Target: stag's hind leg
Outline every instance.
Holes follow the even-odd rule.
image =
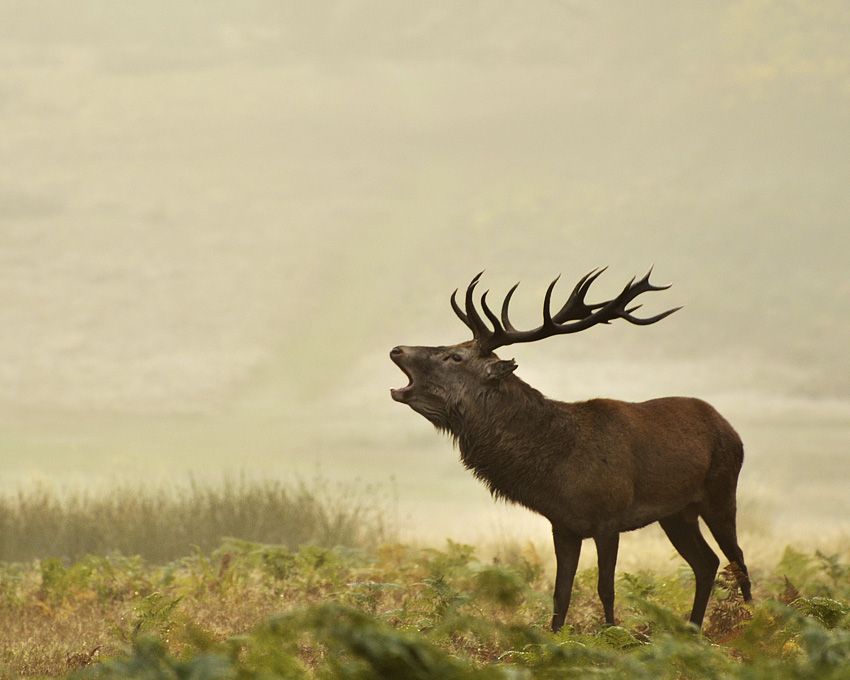
[[[719,565],[719,559],[702,536],[696,512],[691,509],[687,509],[663,519],[659,522],[673,545],[693,570],[695,577],[695,594],[690,619],[697,627],[701,627],[714,581]]]
[[[751,585],[742,550],[737,540],[736,519],[736,504],[733,496],[732,500],[721,506],[714,504],[708,506],[705,502],[700,506],[699,511],[709,529],[717,542],[718,546],[729,561],[736,564],[740,572],[740,580],[739,585],[745,601],[751,600]]]

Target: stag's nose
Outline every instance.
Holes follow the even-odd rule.
[[[396,346],[391,351],[389,356],[393,359],[397,359],[402,357],[405,353],[404,347]]]

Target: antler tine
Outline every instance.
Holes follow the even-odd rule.
[[[561,275],[558,275],[550,284],[548,287],[544,297],[543,310],[543,328],[555,328],[556,326],[551,314],[551,298],[553,290]]]
[[[508,292],[503,302],[501,312],[501,319],[499,319],[487,308],[485,300],[486,294],[482,297],[482,305],[485,312],[493,323],[495,331],[491,337],[487,339],[486,348],[491,349],[518,342],[527,342],[557,333],[557,325],[551,315],[551,298],[555,285],[561,276],[557,276],[549,285],[544,298],[543,311],[544,324],[532,331],[518,331],[510,321],[508,313],[510,301],[519,284],[515,284]]]
[[[643,287],[647,290],[657,291],[661,290],[665,290],[670,288],[672,284],[670,284],[663,286],[658,286],[652,285],[649,281],[651,275],[654,267],[654,265],[649,267],[649,269],[645,275],[640,280],[636,285]]]
[[[490,329],[480,316],[475,306],[474,297],[474,290],[482,275],[483,271],[474,277],[468,286],[465,295],[465,311],[460,308],[456,298],[458,292],[457,288],[452,294],[450,300],[454,312],[473,333],[473,337],[482,347],[486,342],[491,342],[494,331]],[[482,297],[482,303],[485,313],[489,319],[494,320],[494,324],[497,334],[501,329],[495,316],[486,304],[486,291]]]
[[[508,316],[508,309],[510,301],[515,291],[519,285],[518,281],[508,292],[503,302],[501,312],[501,321],[505,330],[509,332],[517,332],[511,323]]]
[[[669,289],[672,285],[658,286],[651,284],[649,280],[652,272],[652,266],[649,271],[639,280],[632,279],[620,294],[609,302],[598,312],[604,323],[608,323],[615,318],[621,318],[635,325],[649,325],[663,319],[682,308],[680,307],[674,308],[649,318],[641,318],[633,316],[633,312],[643,305],[637,305],[626,310],[626,306],[636,297],[645,292],[659,291]]]
[[[450,300],[453,310],[463,323],[472,330],[474,330],[470,323],[468,318],[466,314],[462,311],[456,301],[456,296],[458,292],[457,288],[452,294]]]
[[[648,318],[638,318],[631,314],[643,305],[639,305],[627,310],[621,317],[633,324],[643,326],[655,323],[663,319],[681,309],[681,306],[674,308]],[[666,290],[670,288],[672,284],[659,286],[651,284],[649,280],[653,269],[652,265],[646,274],[634,287],[641,289],[635,295],[644,292]]]
[[[459,318],[476,334],[477,329],[469,315],[461,309],[456,300],[458,289],[455,289],[451,296],[451,304],[454,311]],[[467,289],[465,303],[466,301],[467,313],[470,307],[471,294],[484,272],[482,271],[475,276],[470,283]]]
[[[607,303],[586,304],[585,298],[592,284],[608,267],[604,267],[595,269],[582,277],[576,285],[571,294],[558,313],[553,316],[553,320],[557,323],[561,323],[572,320],[579,320],[587,317],[591,312],[604,306]]]
[[[481,318],[476,309],[473,296],[475,287],[478,283],[483,271],[474,277],[467,289],[465,299],[466,314],[469,320],[473,333],[473,337],[481,343],[493,334]]]
[[[495,334],[499,334],[503,330],[499,319],[489,307],[486,302],[486,297],[490,290],[483,292],[481,299],[481,306],[485,314],[493,325]]]
[[[629,313],[625,313],[620,317],[635,325],[643,326],[655,323],[663,319],[677,311],[683,308],[681,305],[649,318],[638,318],[633,316]],[[655,290],[663,290],[663,288]]]

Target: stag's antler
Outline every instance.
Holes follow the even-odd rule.
[[[525,331],[516,330],[509,320],[508,309],[511,298],[519,284],[515,284],[508,292],[503,302],[500,317],[496,316],[486,303],[487,290],[480,298],[481,307],[492,328],[481,318],[475,306],[473,294],[483,272],[474,277],[466,290],[465,301],[466,311],[461,310],[455,299],[457,290],[451,295],[451,305],[458,317],[472,330],[474,338],[484,353],[506,345],[534,341],[550,336],[578,332],[602,323],[606,324],[619,317],[637,325],[648,325],[661,320],[679,309],[675,308],[649,318],[639,318],[632,315],[641,305],[626,308],[635,298],[645,292],[665,290],[671,286],[655,286],[648,282],[652,269],[640,280],[632,279],[618,296],[602,303],[586,304],[585,298],[590,286],[607,268],[602,268],[590,272],[580,279],[562,308],[555,314],[551,315],[551,296],[559,277],[552,281],[545,294],[543,309],[543,324],[537,328]]]

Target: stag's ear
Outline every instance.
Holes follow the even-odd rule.
[[[498,360],[487,363],[486,371],[489,379],[500,380],[513,372],[517,367],[516,362],[512,359],[508,360]]]

